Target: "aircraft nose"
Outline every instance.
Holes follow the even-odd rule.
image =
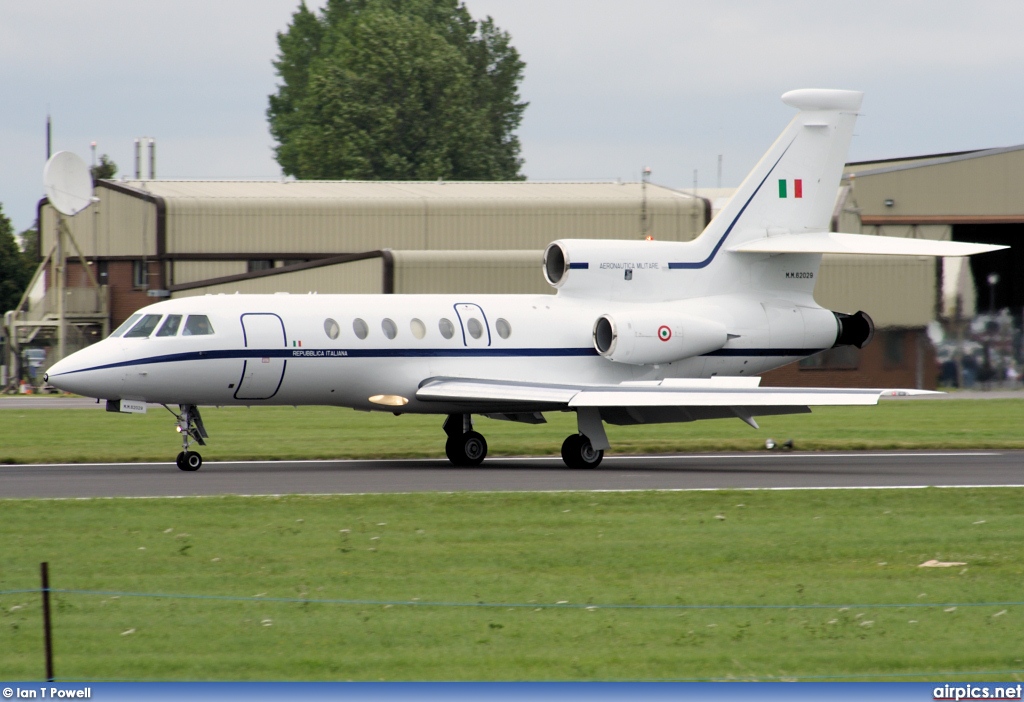
[[[119,365],[124,352],[101,343],[77,352],[59,361],[49,368],[44,375],[44,381],[64,391],[85,396],[106,399],[118,399],[123,385],[123,372]]]

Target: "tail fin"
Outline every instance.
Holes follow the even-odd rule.
[[[708,248],[705,254],[711,259],[726,242],[730,247],[775,234],[828,231],[837,191],[863,93],[857,91],[805,89],[788,92],[782,96],[783,102],[800,110],[783,132],[742,183],[729,203],[698,238]]]

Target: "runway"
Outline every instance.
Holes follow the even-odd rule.
[[[597,470],[568,470],[558,458],[493,458],[477,469],[453,468],[444,460],[377,460],[273,462],[207,462],[198,473],[180,472],[173,463],[40,465],[0,466],[0,498],[172,497],[208,495],[334,494],[444,491],[521,491],[767,488],[843,488],[1024,485],[1024,451],[931,451],[927,452],[776,452],[631,456],[608,456]]]

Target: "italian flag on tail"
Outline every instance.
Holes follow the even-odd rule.
[[[788,181],[785,179],[778,179],[779,198],[785,198],[789,197],[789,192]],[[797,198],[802,198],[802,179],[794,179],[792,182],[792,197]]]

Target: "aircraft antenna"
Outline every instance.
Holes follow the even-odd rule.
[[[651,169],[648,165],[642,169],[641,186],[642,199],[641,202],[641,239],[647,239],[649,232],[649,222],[647,204],[647,185],[650,179],[651,173]]]

